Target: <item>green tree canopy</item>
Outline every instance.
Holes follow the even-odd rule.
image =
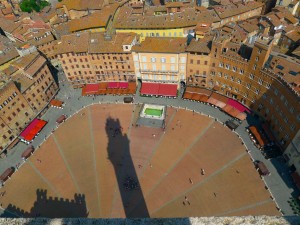
[[[40,10],[44,8],[44,7],[49,5],[51,4],[44,0],[22,0],[21,4],[20,2],[20,7],[23,12],[29,12],[29,13],[33,11],[40,12]]]

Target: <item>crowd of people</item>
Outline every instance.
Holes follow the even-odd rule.
[[[133,178],[129,176],[124,180],[123,184],[123,188],[124,186],[125,190],[135,190],[139,188],[139,185],[137,181]]]

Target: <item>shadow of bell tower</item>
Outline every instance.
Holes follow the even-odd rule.
[[[109,117],[106,121],[106,131],[108,139],[108,143],[107,150],[109,159],[113,165],[117,180],[123,206],[125,212],[126,218],[145,218],[149,217],[149,215],[145,200],[141,189],[136,171],[131,157],[129,145],[129,140],[126,134],[122,133],[123,129],[120,124],[120,120]],[[139,203],[139,207],[138,211],[128,209],[132,207],[131,197],[134,196],[136,197],[132,199],[142,199]]]

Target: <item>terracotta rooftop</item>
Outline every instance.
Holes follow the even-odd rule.
[[[1,10],[3,14],[3,15],[12,14],[13,12],[12,7],[8,7],[6,8],[2,8]]]
[[[272,26],[269,24],[271,23],[266,22],[268,21],[262,20],[258,23],[261,25],[265,28]]]
[[[210,49],[209,44],[208,42],[205,42],[201,40],[192,39],[192,40],[188,46],[187,45],[186,51],[189,52],[193,52],[209,54],[210,53]]]
[[[300,61],[288,56],[284,55],[274,55],[270,63],[270,69],[272,69],[274,73],[280,75],[284,80],[290,84],[290,85],[295,86],[295,84],[299,84],[300,86]]]
[[[0,18],[0,26],[2,30],[6,32],[11,33],[18,27],[20,26],[20,23],[16,23],[10,20],[4,18]]]
[[[96,9],[101,9],[103,5],[104,0],[63,0],[63,1],[58,3],[56,6],[56,8],[61,8],[64,4],[68,10],[79,10]]]
[[[282,21],[280,21],[280,19],[274,14],[267,14],[266,16],[271,24],[276,27],[280,26],[281,24],[282,26]]]
[[[185,52],[186,45],[187,39],[185,38],[177,38],[161,37],[157,38],[153,37],[146,37],[146,38],[141,44],[133,46],[132,51],[135,52],[143,52],[164,53],[178,53]]]
[[[5,75],[9,77],[11,75],[17,71],[18,71],[18,68],[15,67],[10,65],[9,67],[1,71],[5,74]]]
[[[165,6],[168,8],[170,8],[177,7],[175,8],[179,7],[183,7],[183,2],[166,2]]]
[[[59,40],[63,35],[67,35],[71,33],[69,30],[70,30],[70,28],[69,23],[65,22],[67,23],[62,23],[58,25],[54,28],[56,35],[57,38],[58,36]]]
[[[285,36],[290,39],[294,42],[296,42],[300,40],[300,32],[295,30],[292,31],[287,33],[286,32]]]
[[[298,24],[299,22],[300,21],[296,18],[290,13],[286,13],[284,16],[284,18],[290,22],[290,23],[294,24]]]
[[[263,3],[252,1],[244,4],[240,3],[236,4],[232,4],[224,6],[220,5],[214,6],[213,7],[215,11],[221,19],[227,18],[230,17],[244,13],[249,12],[247,11],[253,10],[259,8],[263,6]]]
[[[71,52],[79,53],[88,51],[89,44],[90,34],[89,32],[84,32],[80,33],[67,35],[62,36],[61,41],[58,45],[57,48],[57,54],[59,54]]]
[[[216,22],[220,20],[216,13],[212,10],[208,10],[200,12],[196,11],[195,8],[184,8],[182,12],[171,14],[153,15],[153,12],[150,16],[146,13],[143,15],[132,15],[133,10],[130,6],[125,6],[120,9],[118,16],[115,21],[115,28],[120,29],[165,29],[172,28],[191,27],[196,26],[200,22],[207,23],[211,23]]]
[[[22,73],[20,72],[18,73],[16,73],[12,78],[13,81],[17,83],[20,91],[22,93],[27,90],[30,86],[34,84],[35,81],[34,80],[29,78]]]
[[[13,59],[18,57],[19,55],[14,45],[6,36],[0,35],[0,65],[2,65],[8,62]]]
[[[198,32],[201,33],[205,33],[209,31],[210,31],[211,27],[210,28],[211,24],[212,23],[198,23],[195,28],[195,32],[198,33]]]
[[[55,28],[55,29],[59,31],[59,32],[63,30],[62,35],[79,31],[97,28],[104,27],[106,27],[107,24],[112,15],[114,14],[118,6],[118,4],[112,4],[110,5],[105,7],[101,10],[93,13],[90,15],[76,19],[71,20],[68,22],[62,24]],[[65,30],[68,29],[68,31]]]
[[[259,25],[258,27],[257,23],[250,23],[247,21],[243,21],[241,22],[237,25],[240,25],[238,26],[244,29],[247,33],[251,33],[259,30]]]
[[[91,33],[90,35],[89,46],[89,50],[88,48],[89,53],[122,53],[124,52],[123,47],[123,45],[127,45],[131,44],[136,37],[136,33],[116,33],[118,34],[112,36],[111,39],[105,39],[104,34],[104,33],[100,32],[102,33]]]
[[[297,56],[300,57],[300,46],[298,46],[292,53],[292,54]]]
[[[32,63],[38,59],[38,57],[41,57],[38,52],[34,52],[34,53],[29,54],[25,56],[21,57],[15,61],[14,61],[12,65],[20,69],[22,69],[26,70]]]
[[[51,34],[53,33],[48,34],[44,31],[41,30],[35,33],[30,33],[30,36],[26,36],[26,40],[31,44],[35,46],[38,46],[43,45],[52,41],[55,40],[53,35]]]

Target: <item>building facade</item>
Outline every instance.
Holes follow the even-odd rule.
[[[26,124],[30,122],[34,115],[34,112],[26,100],[13,81],[2,84],[0,92],[0,124],[1,128],[0,143],[0,153],[4,149],[15,139]]]
[[[147,38],[140,44],[135,46],[132,50],[133,59],[134,61],[135,73],[138,79],[142,81],[169,83],[174,83],[178,84],[181,82],[186,82],[186,73],[187,53],[185,52],[186,42],[186,38]]]
[[[68,35],[63,37],[58,49],[58,58],[68,80],[73,86],[74,88],[81,87],[85,84],[113,81],[136,81],[133,62],[131,51],[131,48],[137,43],[138,39],[137,35],[133,33],[123,34],[118,34],[111,36],[107,36],[103,33],[94,33],[84,32],[84,33]]]
[[[265,121],[269,124],[276,138],[285,149],[300,128],[300,115],[299,92],[296,91],[298,87],[295,83],[298,75],[292,70],[299,71],[291,65],[287,68],[287,72],[281,74],[277,71],[277,67],[281,68],[281,65],[277,66],[270,61],[270,57],[279,60],[278,57],[271,54],[272,46],[272,41],[257,41],[250,53],[247,53],[247,48],[237,48],[235,50],[231,44],[221,43],[213,44],[211,52],[216,59],[216,67],[211,67],[210,76],[215,90],[229,97],[236,99],[250,108]],[[242,51],[246,54],[241,56]],[[295,76],[290,76],[292,72]]]
[[[36,116],[45,108],[58,91],[58,87],[48,66],[45,58],[36,52],[20,58],[13,62],[11,66],[1,72],[5,76],[10,78],[7,81],[3,83],[1,90],[0,103],[0,116],[2,136],[1,137],[1,151],[5,149],[19,134],[29,123]]]
[[[186,80],[186,85],[191,86],[208,87],[209,74],[210,70],[211,62],[211,57],[210,52],[209,43],[205,41],[197,40],[193,39],[189,45],[186,49],[187,53],[188,51],[187,58]]]
[[[288,161],[289,166],[296,168],[297,173],[300,174],[300,131],[299,129],[297,133],[295,136],[292,140],[290,144],[288,146],[284,153],[285,158],[289,160]]]

